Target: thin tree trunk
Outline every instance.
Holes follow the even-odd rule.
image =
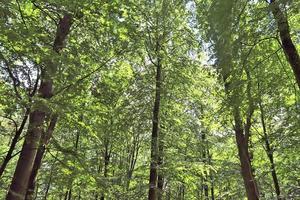
[[[296,48],[291,38],[289,27],[288,19],[287,18],[281,10],[279,4],[278,0],[271,0],[271,2],[269,5],[271,11],[277,23],[278,30],[279,30],[282,47],[287,58],[287,59],[291,66],[295,76],[297,83],[300,89],[300,58]]]
[[[72,187],[71,187],[68,192],[68,200],[71,200],[72,198]]]
[[[104,169],[103,174],[105,178],[108,176],[108,167],[110,159],[109,143],[109,141],[107,141],[105,146],[104,159]],[[102,192],[100,199],[100,200],[104,200],[105,198],[103,193]]]
[[[10,187],[8,193],[6,197],[7,200],[24,200],[25,198],[29,180],[31,175],[43,131],[43,127],[45,120],[46,115],[48,114],[49,110],[48,105],[44,104],[42,105],[38,105],[29,115],[29,122],[28,129],[21,152]],[[72,22],[72,17],[70,14],[66,14],[60,21],[57,27],[57,31],[56,36],[53,47],[53,50],[59,53],[63,46],[64,41],[69,33]],[[42,78],[40,86],[38,93],[40,97],[46,100],[50,99],[53,95],[53,83],[52,78],[53,72],[50,72],[45,69],[42,72]],[[49,68],[55,68],[55,66],[49,66]]]
[[[163,164],[164,160],[163,161],[164,153],[164,141],[163,143],[164,138],[163,133],[162,135],[160,131],[159,145],[158,148],[159,152],[158,161],[158,169],[159,167],[158,174],[158,181],[157,185],[158,189],[158,200],[162,200],[163,196],[164,186],[164,175],[162,169]]]
[[[180,200],[184,200],[185,196],[185,186],[182,182],[182,185],[180,185],[180,190],[179,188],[180,193],[179,194],[179,198]]]
[[[71,200],[72,196],[72,188],[71,188],[66,191],[64,200]],[[71,185],[71,187],[72,187],[72,186]]]
[[[65,194],[65,196],[64,200],[68,200],[68,195],[69,191],[67,190]]]
[[[202,146],[202,159],[205,166],[203,179],[202,184],[202,189],[204,192],[204,199],[209,199],[209,195],[208,190],[209,192],[208,184],[207,175],[208,177],[207,173],[208,175],[206,168],[207,160],[208,160],[206,152],[207,152],[207,143],[205,131],[204,130],[201,134]]]
[[[151,140],[151,155],[150,160],[151,158],[150,169],[149,186],[149,190],[148,199],[151,200],[156,200],[157,198],[157,185],[158,179],[157,181],[158,175],[158,158],[159,160],[158,151],[158,144],[159,124],[159,112],[160,108],[161,88],[161,72],[162,68],[160,59],[158,56],[158,60],[156,64],[155,93],[155,99],[153,109],[152,131]],[[157,53],[159,49],[159,45],[157,41]]]
[[[211,200],[215,200],[214,187],[213,177],[214,176],[210,175],[211,187]]]
[[[44,198],[44,200],[47,200],[49,191],[52,181],[53,172],[54,168],[54,163],[51,168],[51,170],[49,180],[47,184],[45,193]]]
[[[246,148],[249,156],[249,160],[251,168],[253,179],[253,180],[258,190],[257,184],[255,178],[255,169],[252,164],[254,157],[253,149],[251,129],[252,123],[252,117],[255,110],[254,99],[253,101],[252,92],[252,80],[250,72],[248,68],[245,68],[244,71],[246,72],[247,80],[247,86],[246,91],[248,103],[248,107],[247,111],[246,122],[244,126],[244,133],[246,141]]]
[[[72,177],[70,183],[68,187],[69,189],[67,191],[68,195],[67,196],[67,200],[71,200],[72,198],[72,193],[73,183],[73,179]],[[75,151],[77,154],[78,149],[80,136],[80,132],[78,130],[77,132],[75,142]],[[74,170],[73,166],[72,169]],[[74,161],[75,163],[75,160]]]
[[[211,189],[210,187],[211,195],[211,200],[214,200],[215,199],[214,188],[214,177],[213,172],[210,172],[209,178],[210,176]],[[209,149],[207,149],[208,161],[208,163],[211,167],[213,163],[212,162],[212,153],[211,155]]]
[[[0,167],[0,179],[3,174],[5,170],[7,165],[13,156],[12,155],[16,145],[19,139],[24,128],[30,112],[30,110],[28,107],[25,112],[25,114],[19,128],[18,129],[15,133],[14,138],[13,137],[12,142],[8,151]]]
[[[140,147],[139,136],[138,134],[133,136],[133,146],[129,158],[129,168],[127,172],[127,179],[126,186],[126,190],[128,193],[130,186],[130,182],[132,178],[135,167],[139,152]]]
[[[283,199],[283,197],[281,195],[279,182],[278,180],[276,171],[275,166],[273,154],[273,151],[269,141],[269,137],[268,136],[265,122],[264,111],[261,101],[259,103],[261,117],[261,121],[263,129],[264,139],[266,148],[266,152],[271,165],[271,173],[277,198],[279,200]]]
[[[155,97],[153,109],[152,131],[151,140],[151,155],[150,160],[151,158],[150,169],[149,186],[149,190],[148,199],[151,200],[156,200],[157,198],[157,178],[158,158],[159,160],[158,153],[158,143],[159,123],[159,111],[160,107],[161,79],[161,61],[158,55],[156,66],[155,89]],[[159,46],[158,41],[156,45],[157,47],[157,54],[159,51]]]

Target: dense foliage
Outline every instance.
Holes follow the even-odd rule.
[[[200,199],[267,199],[300,199],[300,69],[299,0],[221,0],[138,0],[92,0],[0,0],[0,199],[14,200],[45,199],[94,199],[98,200],[111,199],[187,200]]]

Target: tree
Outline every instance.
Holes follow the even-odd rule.
[[[0,6],[0,97],[0,172],[0,199],[70,199],[157,199],[162,200],[181,199],[299,199],[299,193],[299,106],[300,94],[295,82],[295,72],[286,66],[293,66],[298,49],[297,32],[299,18],[298,1],[223,1],[209,0],[101,1],[60,1],[56,0],[46,1],[3,1]],[[17,189],[20,195],[14,196],[8,189]]]

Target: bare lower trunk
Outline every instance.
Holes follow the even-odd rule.
[[[211,194],[211,200],[214,200],[215,199],[214,188],[214,172],[211,171],[209,175],[211,186],[210,190]],[[211,155],[209,149],[207,149],[208,160],[208,164],[211,166],[213,166],[212,157],[212,153]]]
[[[297,83],[300,89],[300,58],[296,48],[291,38],[289,27],[288,19],[287,18],[281,10],[279,4],[278,0],[271,0],[271,2],[269,5],[271,11],[277,23],[278,30],[279,30],[282,47],[284,51],[288,61],[290,64],[294,73]]]
[[[36,180],[38,173],[39,169],[41,166],[42,160],[44,156],[45,150],[50,138],[51,138],[53,132],[57,121],[57,117],[56,115],[52,117],[52,118],[46,133],[44,133],[43,137],[42,137],[40,145],[38,149],[36,157],[34,163],[31,175],[29,180],[28,185],[26,196],[25,200],[32,200],[34,196],[33,197],[34,193],[36,184]]]
[[[36,110],[30,113],[29,122],[29,126],[21,152],[20,157],[18,161],[11,185],[6,198],[8,200],[24,200],[26,194],[28,182],[30,177],[34,162],[39,145],[40,139],[42,134],[42,130],[43,124],[45,117],[45,112],[38,110]]]
[[[159,144],[159,148],[158,146],[159,151],[158,164],[159,169],[158,172],[158,181],[157,185],[158,189],[158,200],[162,200],[163,196],[164,186],[164,176],[162,168],[164,160],[164,144],[163,140],[164,140],[163,134],[160,133]]]
[[[277,176],[275,165],[274,161],[273,152],[271,148],[268,140],[270,139],[266,138],[265,137],[265,141],[267,153],[271,166],[271,168],[270,168],[273,181],[275,189],[275,190],[277,197],[278,200],[283,199],[283,197],[281,195],[279,183]]]
[[[233,108],[236,110],[234,111],[235,131],[236,141],[238,149],[238,153],[240,161],[241,167],[241,174],[243,178],[248,200],[257,200],[259,199],[259,195],[257,186],[254,178],[252,172],[252,168],[251,168],[249,152],[247,148],[247,141],[243,132],[243,127],[241,118],[239,112],[238,108]]]
[[[110,160],[110,154],[109,145],[109,141],[107,141],[105,146],[104,159],[104,169],[103,174],[105,178],[108,176],[108,168]],[[104,200],[105,198],[103,193],[102,192],[100,199],[100,200]]]
[[[215,200],[214,188],[214,184],[212,176],[210,176],[211,180],[211,190],[210,188],[211,192],[211,200]]]
[[[25,200],[32,200],[34,196],[34,192],[36,183],[36,178],[38,171],[38,170],[40,167],[43,156],[44,154],[45,148],[43,145],[39,147],[36,155],[32,171],[29,181],[28,188],[26,194]]]
[[[68,200],[71,200],[72,198],[72,186],[69,190],[68,195]]]
[[[151,143],[151,160],[150,169],[149,186],[149,190],[148,199],[151,200],[155,200],[157,199],[157,195],[158,169],[159,156],[158,155],[158,144],[159,124],[159,119],[160,101],[161,95],[160,97],[161,89],[161,65],[159,57],[156,66],[156,79],[155,98],[153,110],[152,130]],[[159,46],[159,44],[156,45]]]
[[[207,143],[206,134],[204,130],[201,134],[202,150],[202,160],[206,167],[206,165],[208,160],[207,149],[208,148]],[[202,179],[202,189],[204,193],[204,199],[209,199],[209,195],[208,178],[208,173],[206,168],[205,166],[204,173]]]

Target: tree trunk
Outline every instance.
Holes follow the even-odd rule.
[[[297,83],[300,89],[300,58],[296,48],[291,38],[289,27],[288,19],[287,18],[281,10],[279,4],[278,0],[271,0],[271,2],[269,5],[271,11],[277,23],[278,30],[280,34],[281,44],[288,61],[290,64],[294,73]]]
[[[20,126],[17,131],[16,131],[13,139],[9,149],[0,167],[0,179],[3,174],[5,170],[7,165],[12,157],[13,152],[18,141],[24,128],[30,112],[29,108],[27,108],[25,112],[25,114],[22,121]]]
[[[103,175],[105,178],[108,177],[108,168],[110,160],[111,154],[111,147],[108,146],[110,146],[109,142],[110,143],[109,139],[107,138],[105,142],[105,146],[104,153],[103,158],[104,156],[104,166]],[[104,200],[105,199],[104,194],[105,193],[102,193],[100,199],[100,200]]]
[[[49,180],[47,184],[45,193],[44,198],[44,200],[47,200],[50,187],[52,182],[52,178],[53,174],[54,166],[55,163],[53,163],[53,166],[52,164],[50,175]]]
[[[8,200],[24,200],[30,175],[32,170],[37,151],[42,132],[42,128],[45,117],[45,112],[40,110],[36,110],[30,113],[29,122],[29,127],[25,139],[21,152],[16,168],[11,185],[6,198]]]
[[[209,195],[208,178],[208,173],[206,167],[208,158],[207,151],[207,141],[205,132],[204,130],[201,134],[202,150],[201,148],[202,154],[202,160],[204,164],[205,168],[204,170],[204,174],[202,180],[202,189],[204,193],[204,199],[209,199]]]
[[[7,200],[24,200],[28,186],[28,182],[30,178],[39,146],[43,131],[43,127],[45,120],[46,115],[48,114],[49,110],[48,106],[40,101],[36,107],[29,115],[29,122],[28,129],[21,152],[10,187],[8,193],[6,197]],[[72,16],[69,14],[65,14],[64,18],[61,18],[57,27],[57,31],[56,36],[53,47],[53,50],[59,53],[63,46],[64,41],[69,33],[72,22]],[[44,69],[42,72],[42,78],[38,93],[41,99],[47,100],[53,96],[53,84],[52,77],[55,72],[50,72]],[[56,66],[47,66],[50,68]]]
[[[210,176],[211,182],[211,200],[215,200],[214,187],[213,176],[212,175]]]
[[[68,200],[71,200],[72,198],[72,186],[69,190],[68,195]]]
[[[68,189],[65,194],[64,200],[68,200]]]
[[[158,59],[156,66],[156,74],[155,85],[156,83],[155,90],[155,99],[153,109],[152,131],[151,140],[151,158],[150,169],[149,186],[149,190],[148,199],[151,200],[156,200],[157,198],[157,193],[158,171],[157,173],[158,167],[159,158],[158,153],[158,144],[159,124],[159,112],[160,108],[161,88],[161,68],[162,68],[160,59],[158,56],[157,60]],[[159,44],[157,44],[157,49],[159,48]]]
[[[234,130],[235,130],[236,141],[238,149],[238,153],[240,161],[241,167],[241,174],[243,178],[246,191],[248,200],[257,200],[259,199],[259,195],[257,186],[252,173],[252,168],[251,168],[249,152],[247,148],[247,140],[243,132],[243,128],[242,121],[240,114],[239,108],[235,106],[234,109],[234,116],[235,126]]]
[[[240,112],[239,102],[231,105],[232,110],[232,114],[234,118],[234,125],[235,123],[234,130],[236,139],[236,143],[238,148],[238,154],[241,166],[241,174],[243,178],[244,184],[246,191],[246,193],[248,200],[259,200],[259,193],[257,185],[254,177],[250,160],[249,147],[248,143],[249,139],[251,123],[251,117],[254,111],[254,107],[251,95],[251,81],[249,72],[246,69],[247,78],[248,80],[247,87],[248,109],[246,119],[246,123],[244,127],[243,124],[242,118]],[[230,93],[231,87],[231,83],[227,81],[227,75],[221,74],[223,75],[225,90],[228,99],[239,98],[239,93],[238,95],[239,90],[235,89],[234,88],[232,97]],[[229,71],[231,70],[226,70]]]
[[[42,137],[40,145],[37,152],[33,167],[29,181],[25,200],[32,200],[33,198],[34,193],[35,189],[37,175],[43,159],[46,148],[46,146],[48,143],[51,137],[55,127],[57,121],[57,117],[56,115],[52,117],[52,118],[46,133],[44,133],[43,137]]]
[[[25,200],[32,200],[34,196],[34,192],[36,183],[36,177],[41,164],[42,159],[45,151],[45,149],[44,145],[40,145],[40,147],[38,149],[35,159],[31,175],[29,180],[28,187],[26,194]]]
[[[264,139],[266,148],[266,152],[269,160],[270,162],[271,167],[270,168],[273,181],[275,190],[277,197],[278,200],[284,199],[283,198],[281,195],[279,182],[278,180],[276,171],[275,166],[273,154],[273,150],[270,144],[268,136],[265,122],[264,111],[261,101],[260,100],[259,105],[261,117],[261,121],[263,129]]]
[[[126,192],[127,191],[128,193],[130,186],[130,182],[132,178],[135,167],[139,152],[140,147],[139,134],[135,134],[137,135],[133,135],[133,145],[131,150],[129,151],[131,152],[129,156],[128,163],[129,163],[129,167],[127,171]]]
[[[210,182],[211,186],[210,190],[211,194],[211,200],[214,200],[215,199],[214,188],[214,174],[212,170],[209,174]],[[212,160],[212,154],[210,154],[209,147],[207,144],[207,151],[208,159],[208,163],[211,167],[213,165]]]
[[[252,122],[252,117],[255,110],[254,99],[253,101],[252,92],[252,80],[249,69],[245,67],[244,71],[246,72],[247,80],[247,85],[246,89],[248,104],[248,106],[246,118],[246,122],[244,126],[244,131],[246,146],[247,151],[249,156],[249,160],[251,168],[253,179],[257,189],[257,184],[255,180],[255,169],[252,164],[252,162],[254,158],[252,138],[251,130]]]
[[[163,133],[162,135],[160,131],[159,145],[158,148],[159,152],[158,161],[158,169],[159,167],[158,174],[158,181],[157,185],[158,189],[158,200],[162,200],[163,196],[164,186],[164,175],[162,169],[163,164],[164,160],[163,161],[164,153],[164,145],[163,138],[164,140]]]

